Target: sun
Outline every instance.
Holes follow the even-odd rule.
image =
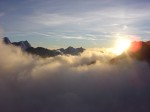
[[[115,46],[113,52],[117,55],[119,55],[128,49],[131,45],[131,40],[127,38],[120,38],[116,41]]]

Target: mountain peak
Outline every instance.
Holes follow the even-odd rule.
[[[31,47],[30,43],[26,40],[26,41],[15,42],[11,43],[16,46],[20,46],[23,50],[25,50]]]
[[[66,49],[62,48],[55,50],[50,50],[46,48],[40,47],[35,48],[31,46],[29,42],[26,40],[25,41],[13,42],[11,43],[11,42],[8,37],[4,37],[3,40],[5,44],[11,44],[15,46],[18,46],[19,47],[24,51],[31,54],[40,56],[41,57],[51,57],[59,55],[68,55],[66,54],[73,55],[78,55],[84,51],[86,49],[81,48],[83,47],[77,48],[73,48],[75,47],[70,46],[67,48]]]
[[[4,37],[3,40],[4,43],[7,44],[11,44],[11,42],[8,37]]]

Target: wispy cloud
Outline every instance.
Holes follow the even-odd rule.
[[[62,38],[67,39],[71,39],[84,40],[96,40],[98,39],[87,36],[62,36]]]
[[[64,36],[61,38],[68,39],[75,39],[84,40],[85,38],[81,36]]]
[[[31,32],[32,34],[36,34],[44,36],[51,37],[51,34],[42,33],[38,32]]]
[[[95,39],[99,39],[103,40],[110,36],[113,39],[114,34],[119,33],[130,35],[138,35],[144,37],[150,35],[145,31],[148,31],[150,14],[149,11],[150,10],[149,6],[150,2],[146,0],[141,1],[139,0],[134,1],[128,0],[121,0],[123,1],[115,0],[107,0],[103,1],[99,0],[92,0],[94,1],[88,0],[84,1],[80,0],[75,1],[71,0],[70,1],[62,0],[58,2],[54,0],[49,1],[47,0],[34,2],[36,1],[30,1],[15,3],[11,4],[11,2],[7,3],[11,6],[8,8],[18,8],[12,11],[6,16],[5,15],[1,22],[4,27],[5,27],[7,31],[12,31],[33,32],[38,32],[31,35],[35,37],[38,35],[47,37],[58,36],[55,38],[73,39],[77,38],[78,39],[84,39],[86,34],[94,34],[95,38],[89,36],[90,40]],[[54,32],[57,34],[52,35],[47,32]],[[68,32],[69,36],[65,34],[62,33]],[[24,4],[25,4],[29,7],[27,9]],[[0,7],[4,8],[5,4]],[[2,16],[4,14],[0,14]]]
[[[62,25],[70,23],[76,23],[81,20],[81,18],[73,17],[65,15],[57,14],[42,13],[38,13],[40,14],[36,14],[28,18],[28,20],[34,23],[35,23],[48,26],[55,26]]]

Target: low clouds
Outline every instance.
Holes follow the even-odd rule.
[[[52,58],[41,59],[41,58],[23,53],[20,49],[12,46],[7,46],[1,43],[0,44],[0,52],[1,50],[0,60],[0,111],[5,112],[14,112],[18,111],[25,112],[58,112],[62,111],[69,112],[97,112],[101,111],[106,112],[114,111],[135,112],[147,111],[150,109],[149,106],[149,87],[150,73],[149,64],[142,62],[138,62],[134,60],[122,60],[116,64],[112,65],[107,62],[114,56],[105,49],[89,49],[79,56],[59,56]],[[96,59],[96,63],[90,63],[95,61]]]

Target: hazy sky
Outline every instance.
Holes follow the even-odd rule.
[[[50,48],[54,48],[71,46],[78,47],[82,46],[85,47],[110,47],[115,39],[119,36],[137,36],[143,40],[148,40],[150,32],[150,0],[0,0],[0,26],[4,36],[9,37],[11,41],[27,40],[34,46],[42,46]]]

